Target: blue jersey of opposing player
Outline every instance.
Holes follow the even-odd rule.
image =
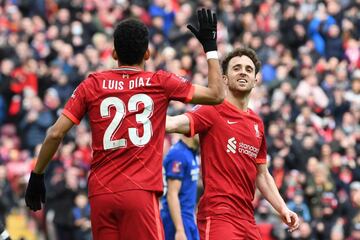
[[[171,147],[163,162],[164,172],[166,180],[171,179],[176,179],[181,181],[181,187],[179,193],[179,199],[182,219],[186,234],[188,239],[199,239],[197,229],[194,218],[194,213],[196,204],[197,190],[197,183],[199,176],[199,165],[196,156],[196,151],[189,147],[180,139],[176,144]],[[174,239],[175,229],[171,219],[169,208],[166,197],[167,197],[166,185],[162,202],[163,209],[161,211],[161,215],[163,220],[166,240],[170,239]]]

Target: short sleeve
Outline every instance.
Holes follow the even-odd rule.
[[[171,179],[177,179],[182,180],[185,174],[186,166],[186,161],[184,161],[185,157],[180,152],[176,151],[172,151],[166,156],[165,161],[165,172],[166,179],[170,178]]]
[[[66,104],[62,113],[63,114],[76,124],[79,124],[81,120],[85,114],[87,109],[86,98],[86,90],[85,81],[83,81],[74,91],[71,96],[68,100]]]
[[[258,155],[257,154],[256,163],[259,164],[266,164],[267,160],[267,148],[266,139],[265,137],[263,125],[262,126],[262,140]]]
[[[196,105],[192,110],[184,114],[189,118],[190,124],[190,132],[189,136],[193,137],[195,134],[204,132],[209,130],[213,125],[217,114],[214,110],[213,106],[200,105]]]
[[[193,95],[194,91],[194,87],[190,81],[182,77],[175,75],[175,74],[164,71],[158,71],[156,74],[160,81],[160,82],[164,89],[165,93],[169,100],[176,100],[184,102],[188,102],[192,100]]]

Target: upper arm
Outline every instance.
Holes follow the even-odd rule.
[[[214,91],[209,88],[199,85],[195,84],[193,85],[194,89],[193,95],[191,100],[190,103],[197,104],[208,104],[213,105],[221,103],[223,99],[221,96],[216,96],[218,95],[214,94]]]
[[[69,119],[76,124],[79,124],[81,120],[85,114],[87,110],[87,90],[92,87],[90,87],[88,78],[78,85],[78,86],[73,92],[71,96],[68,100],[66,104],[62,113],[64,115]]]
[[[257,164],[257,171],[256,180],[256,184],[260,191],[262,192],[263,189],[268,180],[267,181],[268,174],[270,175],[266,164]]]
[[[262,137],[261,141],[261,145],[260,146],[259,151],[256,158],[256,163],[262,165],[266,165],[267,161],[267,146],[266,139],[264,131],[264,127],[261,121],[260,127],[261,125],[261,129],[260,129]]]
[[[171,116],[167,116],[166,119],[166,132],[169,133],[176,133],[189,134],[190,132],[190,121],[188,117],[186,115],[182,114],[183,115]]]
[[[49,135],[56,138],[61,138],[71,129],[74,124],[75,123],[63,114],[61,114],[57,121],[55,123],[49,130],[48,135]]]
[[[180,192],[182,181],[178,179],[173,179],[169,178],[168,180],[167,178],[168,195],[169,193],[173,193],[177,195]]]
[[[257,175],[263,175],[268,173],[269,172],[267,166],[267,164],[257,164]]]

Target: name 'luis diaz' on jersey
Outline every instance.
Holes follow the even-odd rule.
[[[102,80],[102,88],[105,90],[117,90],[132,89],[140,87],[149,86],[151,86],[150,77],[145,78],[139,77],[134,78],[136,79],[131,79],[126,81],[118,80],[112,80],[110,79]],[[125,78],[129,76],[125,74],[124,74],[126,76],[122,76]]]

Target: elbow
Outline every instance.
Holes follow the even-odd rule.
[[[178,193],[171,191],[169,192],[167,192],[167,194],[166,198],[168,202],[170,202],[174,199],[178,198]]]
[[[58,129],[57,129],[53,126],[54,127],[50,127],[47,132],[47,137],[49,140],[60,141],[62,140],[65,135],[65,133],[61,131]]]
[[[166,116],[166,120],[165,129],[166,133],[173,133],[175,128],[174,119],[173,121],[172,117],[168,116]]]
[[[217,88],[213,93],[214,99],[213,103],[215,104],[219,104],[223,102],[225,98],[225,89],[224,91],[223,87],[219,87],[221,88]]]
[[[212,102],[210,103],[213,105],[221,104],[224,100],[225,99],[225,95],[224,94],[220,94],[218,95],[217,95],[214,97]]]
[[[222,91],[221,95],[220,93],[216,99],[216,104],[219,104],[223,102],[225,98],[225,95]]]

